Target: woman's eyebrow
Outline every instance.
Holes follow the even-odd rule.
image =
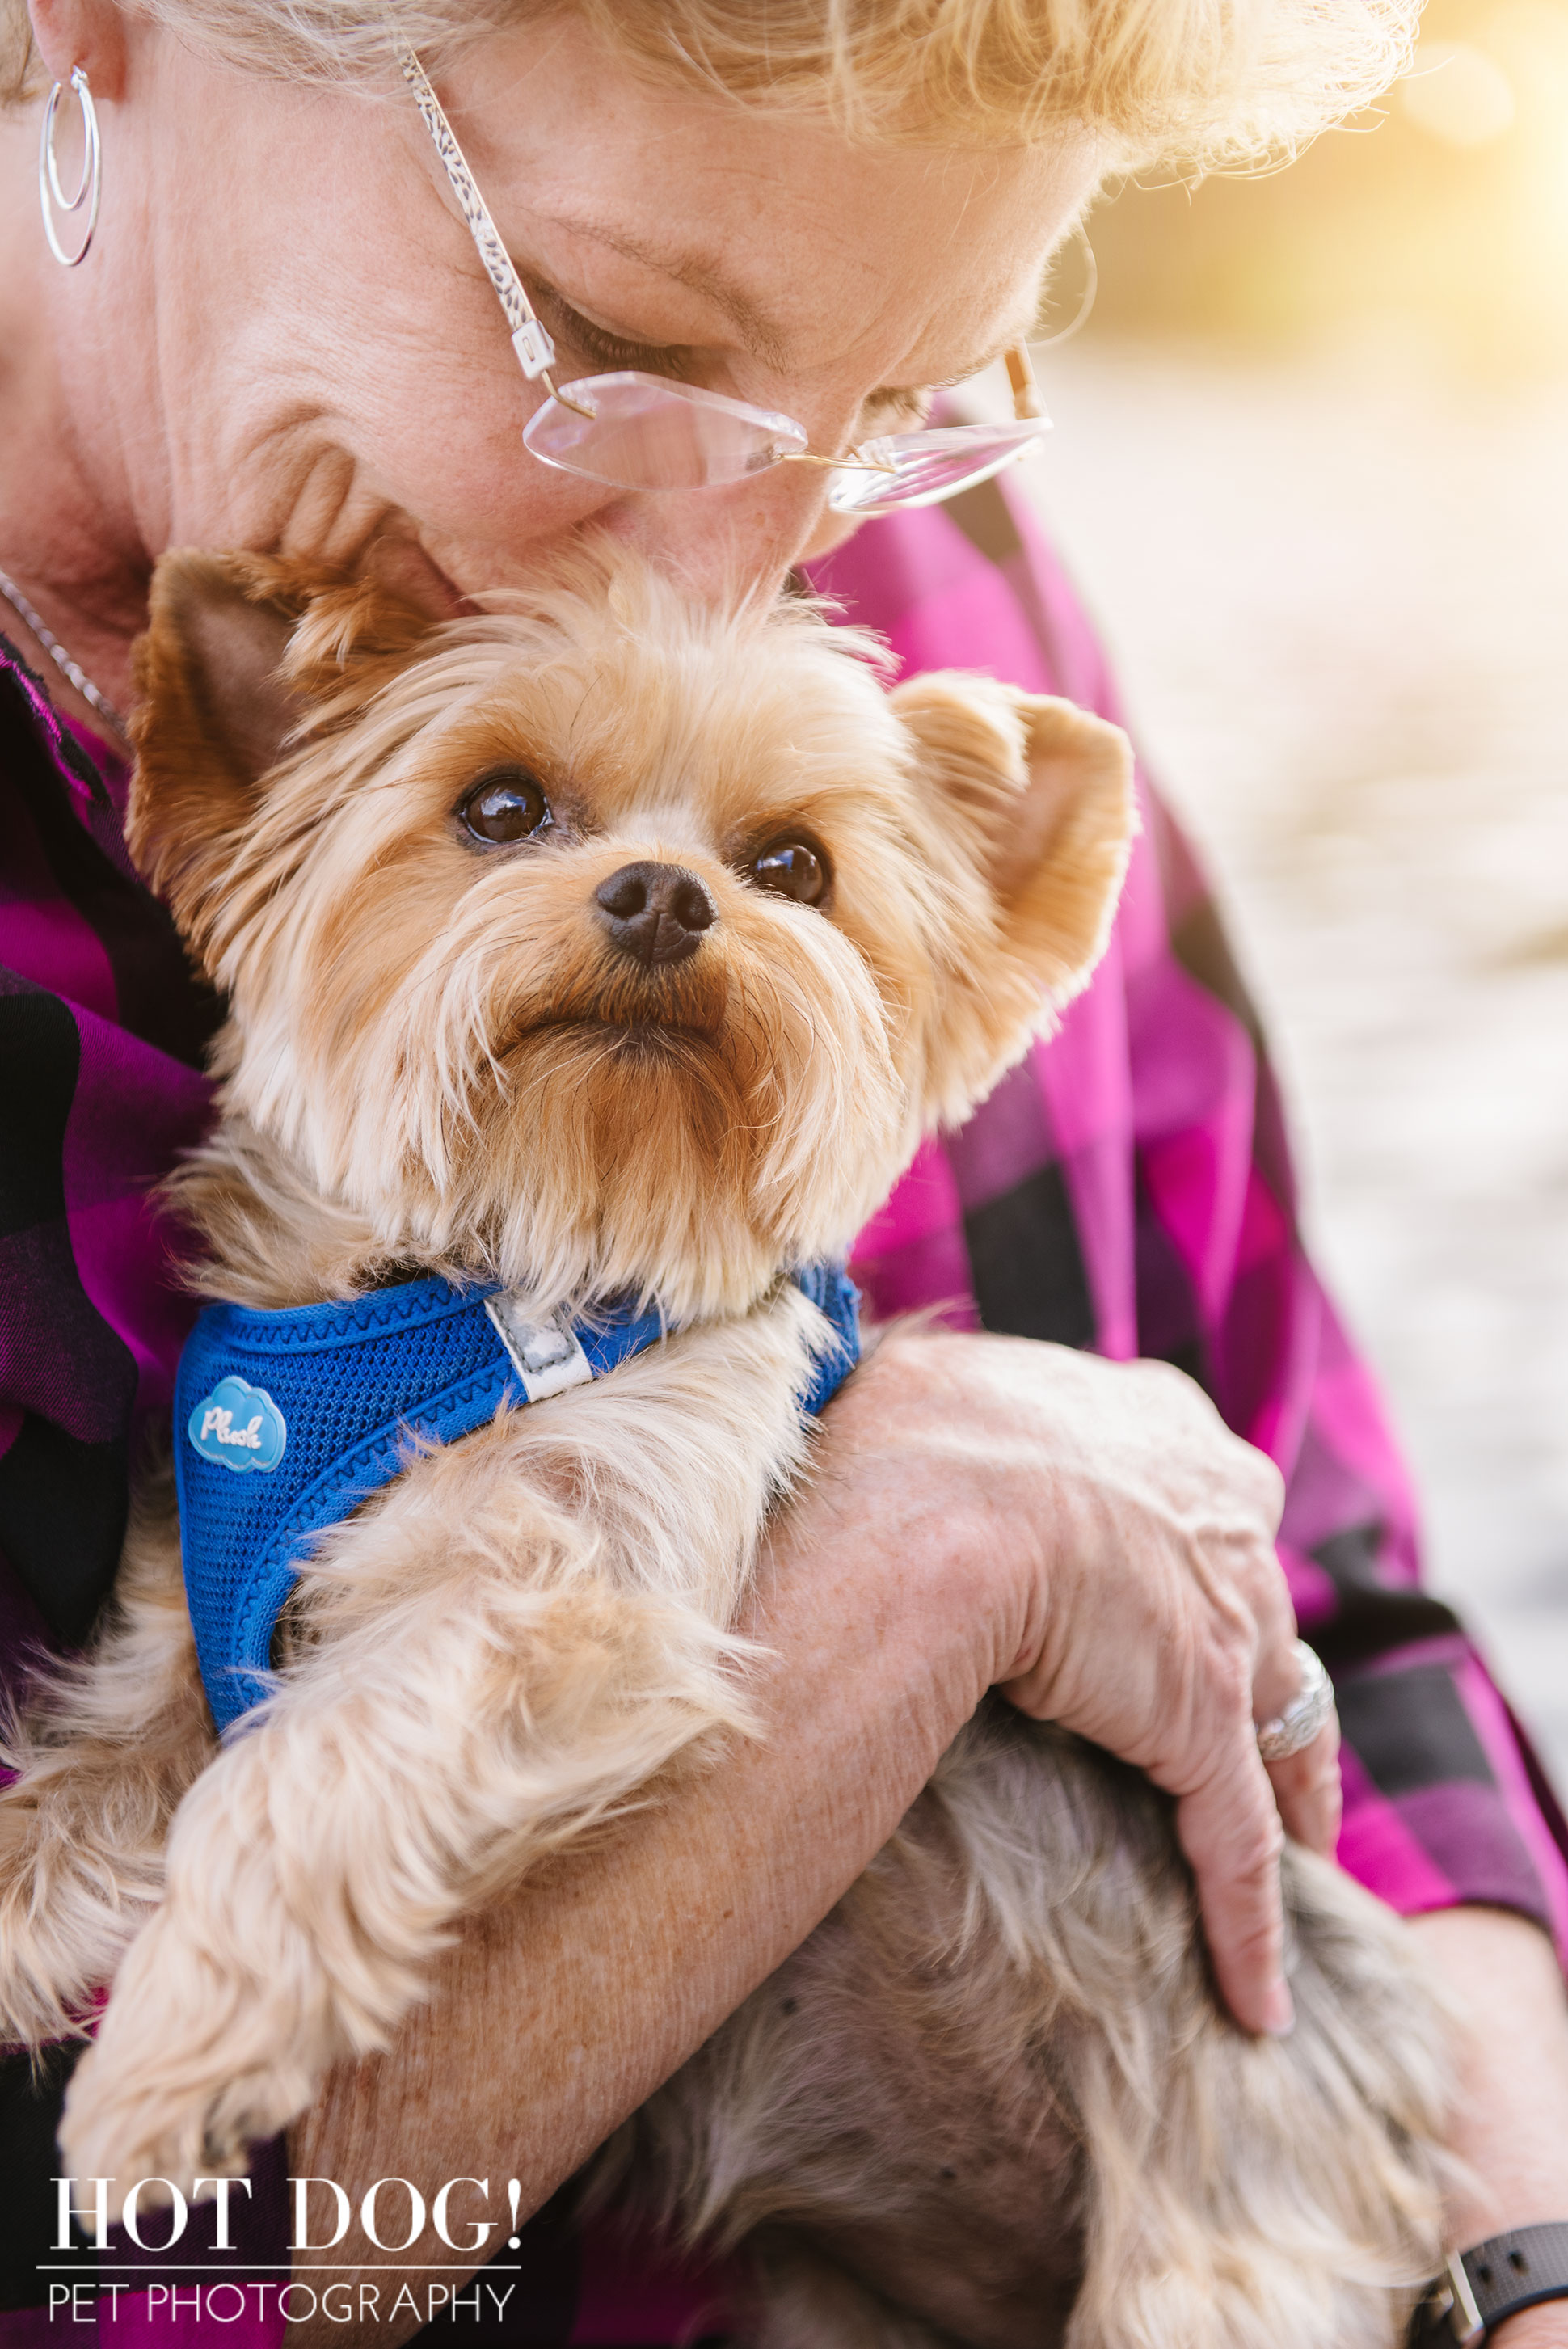
[[[666,248],[621,229],[567,212],[541,215],[573,234],[604,244],[624,256],[691,288],[714,303],[730,321],[746,347],[775,371],[786,372],[789,336],[719,264],[700,254]]]
[[[1035,328],[1037,316],[1037,297],[1033,296],[1016,311],[1011,321],[997,328],[986,347],[977,355],[944,369],[941,385],[955,385],[983,372],[1016,346],[1028,342]],[[896,396],[906,396],[909,392],[931,388],[930,381],[917,385],[892,388]]]

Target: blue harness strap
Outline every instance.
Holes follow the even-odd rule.
[[[604,1374],[662,1338],[660,1317],[614,1309],[580,1324],[523,1322],[509,1297],[428,1277],[348,1301],[265,1312],[222,1303],[202,1310],[181,1354],[175,1392],[175,1464],[185,1583],[202,1678],[217,1725],[222,1733],[266,1695],[274,1629],[311,1542],[404,1470],[413,1443],[457,1441],[492,1417],[502,1402],[520,1406]],[[833,1337],[818,1357],[803,1408],[818,1413],[859,1359],[858,1294],[841,1268],[817,1265],[793,1277],[827,1319]]]

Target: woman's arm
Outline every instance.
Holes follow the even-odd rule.
[[[1460,2097],[1451,2135],[1451,2148],[1470,2173],[1458,2179],[1449,2197],[1448,2240],[1460,2251],[1504,2229],[1568,2220],[1568,2006],[1555,1954],[1546,1934],[1524,1918],[1503,1910],[1466,1906],[1414,1917],[1408,1920],[1428,1960],[1454,1993],[1469,2020]],[[1522,2312],[1498,2330],[1498,2349],[1568,2349],[1567,2299]]]
[[[1281,1548],[1309,1635],[1337,1676],[1349,1760],[1341,1862],[1395,1908],[1419,1909],[1446,1882],[1456,1903],[1501,1901],[1563,1929],[1568,1893],[1560,1829],[1533,1796],[1515,1730],[1448,1607],[1421,1588],[1413,1496],[1374,1386],[1321,1288],[1300,1239],[1286,1128],[1259,1025],[1199,861],[1170,814],[1150,793],[1109,954],[1035,1069],[1043,1110],[1006,1129],[1003,1090],[923,1168],[916,1212],[900,1221],[897,1195],[862,1242],[856,1275],[885,1309],[954,1293],[954,1266],[967,1263],[979,1315],[991,1327],[1027,1327],[1119,1352],[1132,1347],[1178,1359],[1206,1384],[1233,1426],[1273,1452],[1289,1483]],[[886,634],[909,672],[973,657],[1029,690],[1063,692],[1104,717],[1122,718],[1101,646],[1023,499],[995,481],[962,502],[879,522],[820,569],[816,582],[854,620]],[[1568,2029],[1548,1940],[1524,1917],[1471,1906],[1415,1921],[1440,1960],[1480,1944],[1498,1952],[1496,1981],[1482,2007],[1496,2024],[1476,2046],[1460,2148],[1501,2197],[1505,2224],[1544,2214],[1507,2203],[1529,2147],[1568,2160]],[[1568,2302],[1511,2320],[1506,2349],[1568,2349]],[[1553,2218],[1568,2218],[1568,2193],[1531,2152]],[[989,1170],[1001,1164],[1016,1188],[998,1201]],[[1456,2207],[1452,2221],[1465,2243],[1479,2232]]]
[[[748,1629],[772,1651],[758,1685],[769,1733],[544,1876],[473,1927],[440,1971],[432,1998],[384,2058],[340,2073],[291,2147],[291,2171],[336,2178],[354,2199],[383,2175],[410,2178],[427,2193],[457,2174],[521,2180],[524,2210],[534,2209],[810,1930],[884,1841],[989,1683],[1007,1681],[1030,1711],[1064,1720],[1141,1763],[1181,1797],[1188,1847],[1203,1871],[1209,1933],[1238,2011],[1264,2024],[1279,1985],[1278,1818],[1250,1727],[1254,1659],[1264,1711],[1290,1695],[1290,1622],[1270,1546],[1279,1484],[1269,1465],[1230,1436],[1194,1387],[1161,1366],[1120,1366],[1016,1340],[919,1332],[888,1338],[827,1414],[819,1475],[779,1534]],[[466,2272],[478,2263],[425,2235],[407,2256]],[[352,2342],[356,2328],[318,2319],[302,2335]]]

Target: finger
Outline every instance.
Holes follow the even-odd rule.
[[[1297,1625],[1287,1578],[1272,1547],[1264,1552],[1256,1548],[1240,1553],[1233,1565],[1237,1584],[1255,1626],[1251,1704],[1255,1721],[1274,1720],[1301,1693],[1302,1666],[1297,1651]]]
[[[1311,1744],[1295,1755],[1265,1765],[1286,1833],[1295,1841],[1326,1857],[1332,1857],[1337,1843],[1343,1811],[1342,1782],[1339,1762],[1340,1728],[1336,1715],[1331,1717]]]
[[[1266,1524],[1271,1537],[1276,1535],[1284,1512],[1287,1491],[1285,1480],[1276,1463],[1268,1454],[1238,1439],[1237,1449],[1245,1458],[1236,1465],[1237,1487],[1248,1495],[1260,1518]]]
[[[1249,2031],[1281,2035],[1291,2028],[1295,2012],[1283,1971],[1284,1925],[1279,1868],[1284,1832],[1271,1785],[1251,1738],[1229,1743],[1205,1782],[1180,1798],[1175,1817],[1180,1843],[1193,1870],[1209,1951],[1221,1995],[1237,2022]]]

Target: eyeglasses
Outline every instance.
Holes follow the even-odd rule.
[[[717,393],[633,369],[594,375],[558,387],[551,378],[557,353],[511,261],[443,109],[412,47],[391,27],[397,55],[511,330],[512,344],[524,376],[549,395],[523,429],[524,447],[542,463],[615,487],[643,491],[688,490],[735,483],[785,463],[810,464],[832,472],[828,502],[835,512],[868,517],[937,502],[985,480],[1037,448],[1052,425],[1042,410],[1027,352],[1021,344],[1005,355],[1015,412],[1012,422],[927,429],[872,438],[837,456],[811,451],[805,429],[792,418]]]

